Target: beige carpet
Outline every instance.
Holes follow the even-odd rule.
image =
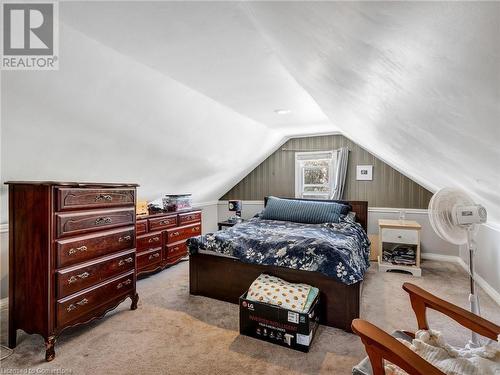
[[[56,345],[56,359],[48,364],[44,360],[43,340],[37,335],[27,336],[19,330],[18,345],[13,354],[1,363],[2,373],[8,368],[37,368],[40,373],[56,373],[89,374],[153,374],[273,374],[277,373],[332,374],[349,374],[352,366],[365,356],[364,351],[358,337],[330,327],[320,327],[310,352],[306,354],[238,335],[238,306],[202,297],[190,296],[188,292],[188,264],[185,262],[138,282],[138,289],[140,296],[139,308],[135,311],[128,310],[130,303],[126,302],[102,320],[65,333],[60,337]],[[397,328],[414,329],[415,323],[405,292],[401,290],[401,283],[411,281],[452,302],[467,308],[468,284],[467,275],[457,264],[426,261],[423,265],[424,269],[422,278],[393,273],[376,273],[376,264],[370,268],[364,284],[361,316],[390,332]],[[430,317],[431,326],[446,333],[446,337],[453,343],[465,342],[469,337],[467,332],[437,313],[432,313]],[[487,318],[500,324],[500,308],[481,291],[482,313]],[[7,310],[2,310],[1,315],[2,344],[6,344]]]

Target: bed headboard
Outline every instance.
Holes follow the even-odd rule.
[[[356,221],[361,224],[365,231],[367,231],[368,215],[368,201],[356,201],[334,200],[330,200],[328,201],[342,203],[351,205],[352,211],[356,213]],[[287,199],[307,201],[312,201],[325,202],[325,200],[311,199],[295,198],[283,197],[279,198]],[[264,199],[264,208],[267,204],[268,198],[267,195]]]

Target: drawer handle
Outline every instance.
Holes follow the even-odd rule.
[[[160,225],[163,225],[170,224],[170,220],[166,219],[168,220],[164,220],[160,221]]]
[[[195,232],[199,230],[199,227],[194,227],[193,229],[192,227],[192,232]]]
[[[157,242],[161,239],[160,238],[156,236],[157,237],[153,237],[148,240],[149,243],[156,242]]]
[[[397,238],[401,239],[403,237],[400,235],[398,235]]]
[[[175,247],[171,249],[170,252],[174,252],[179,250],[179,247]]]
[[[158,253],[154,253],[156,254],[153,254],[149,256],[149,260],[151,260],[151,259],[159,257],[161,255]]]
[[[82,252],[87,251],[88,247],[84,245],[76,248],[72,248],[68,250],[69,255],[72,255],[78,252]]]
[[[108,224],[112,223],[112,219],[109,217],[100,217],[95,220],[95,225]]]
[[[117,285],[117,289],[121,289],[123,286],[131,284],[132,281],[129,279],[125,280],[127,281],[121,282]]]
[[[177,230],[176,232],[172,233],[172,236],[178,236],[180,234]]]
[[[80,301],[76,303],[80,306],[82,306],[88,303],[89,301],[85,298]]]
[[[68,279],[68,283],[70,284],[77,281],[79,277],[79,279],[84,279],[91,275],[87,272],[83,272],[82,274],[79,274],[75,276],[74,275],[72,276]]]
[[[76,309],[79,306],[75,306],[77,305],[81,306],[86,305],[89,301],[85,298],[80,301],[76,302],[76,304],[71,304],[67,307],[67,311],[70,312]]]
[[[132,237],[129,235],[125,235],[127,236],[121,237],[119,238],[119,242],[128,241],[130,241]]]
[[[133,258],[131,257],[127,258],[125,260],[121,259],[118,264],[119,266],[123,266],[126,263],[131,263],[133,260]]]
[[[106,201],[112,201],[112,199],[113,199],[111,195],[104,194],[100,194],[95,197],[95,200],[96,202],[105,200]]]

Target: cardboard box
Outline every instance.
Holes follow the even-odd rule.
[[[240,334],[248,336],[304,352],[308,352],[319,324],[319,293],[311,306],[308,313],[300,313],[276,306],[265,303],[248,300],[246,298],[246,292],[239,298],[240,312]]]
[[[370,255],[369,257],[370,261],[377,261],[379,253],[379,238],[378,234],[369,234],[368,236],[371,243],[370,251]]]

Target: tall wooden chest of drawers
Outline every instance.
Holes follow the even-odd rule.
[[[186,240],[191,237],[196,236],[201,234],[201,224],[202,214],[200,210],[186,210],[179,212],[165,213],[159,214],[138,216],[136,228],[137,240],[137,274],[141,275],[156,271],[177,263],[187,255]]]
[[[99,318],[129,297],[132,301],[131,309],[137,308],[136,277],[135,220],[136,184],[65,183],[57,182],[7,182],[9,189],[9,342],[11,348],[16,346],[17,328],[31,334],[39,334],[44,337],[46,345],[46,360],[50,362],[55,356],[54,346],[56,337],[65,329]]]

